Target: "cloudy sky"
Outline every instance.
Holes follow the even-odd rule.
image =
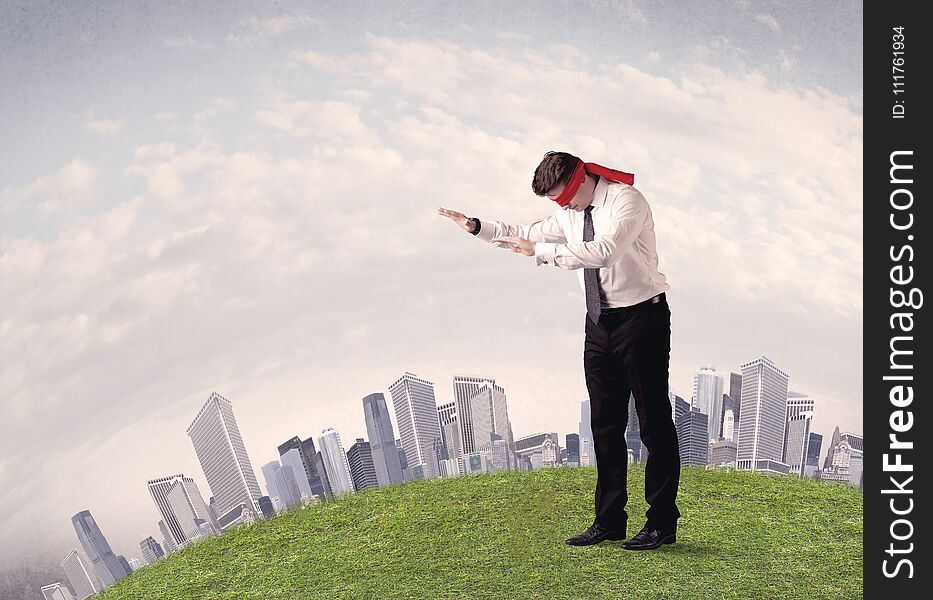
[[[726,373],[763,354],[791,374],[791,388],[816,399],[815,429],[862,431],[862,141],[861,4],[853,3],[592,1],[539,3],[341,3],[339,7],[283,3],[147,3],[121,7],[5,2],[0,10],[0,471],[1,553],[46,553],[59,561],[77,542],[68,519],[79,510],[91,510],[118,553],[139,557],[138,541],[159,534],[146,480],[174,473],[190,475],[210,495],[185,430],[212,390],[231,398],[254,468],[276,457],[275,444],[333,426],[348,447],[365,432],[360,400],[410,371],[435,382],[438,402],[451,401],[453,374],[490,375],[506,388],[515,437],[541,431],[574,432],[586,391],[581,367],[585,302],[574,272],[534,266],[534,259],[485,245],[434,213],[437,206],[518,224],[548,215],[556,205],[531,193],[531,174],[545,151],[559,149],[632,173],[654,212],[661,270],[672,285],[672,387],[689,399],[695,370],[709,364]]]

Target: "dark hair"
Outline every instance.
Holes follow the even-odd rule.
[[[566,152],[559,152],[551,151],[546,153],[534,173],[532,184],[533,192],[539,196],[543,196],[558,184],[567,184],[580,159]]]

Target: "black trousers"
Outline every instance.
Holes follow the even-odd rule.
[[[598,472],[595,499],[596,522],[610,528],[625,531],[627,523],[627,448],[625,436],[630,392],[633,397],[640,425],[641,438],[648,452],[645,480],[645,498],[650,507],[646,513],[648,525],[663,530],[674,529],[680,514],[675,502],[680,476],[679,448],[669,399],[670,311],[665,295],[659,303],[646,302],[602,313],[597,324],[585,316],[584,370],[590,401],[592,433]]]

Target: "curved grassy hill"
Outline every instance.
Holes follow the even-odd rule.
[[[527,598],[859,598],[862,594],[862,493],[857,489],[793,478],[720,470],[683,469],[678,502],[682,515],[675,544],[653,551],[624,551],[616,540],[589,547],[568,547],[563,540],[589,526],[593,516],[594,468],[563,468],[524,473],[510,472],[408,483],[363,492],[256,523],[201,542],[133,573],[94,598],[114,599],[145,598],[382,598],[391,597],[458,598],[474,597]],[[643,468],[629,471],[629,537],[639,531],[644,517]]]

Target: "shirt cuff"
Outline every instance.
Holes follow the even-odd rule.
[[[548,265],[555,265],[554,258],[557,243],[536,242],[535,245],[535,260],[537,266]]]
[[[494,223],[480,220],[480,228],[479,232],[474,235],[479,238],[489,243],[495,236],[496,227]]]

